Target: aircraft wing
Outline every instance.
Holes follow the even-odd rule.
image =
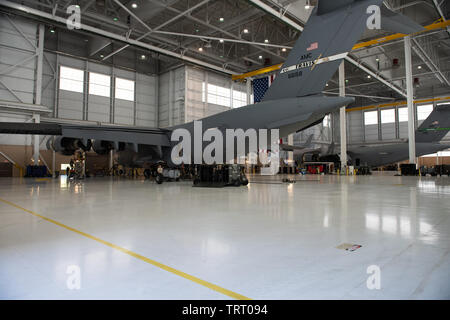
[[[80,125],[57,124],[49,123],[28,123],[6,122],[0,122],[0,133],[11,134],[55,135],[71,138],[82,139],[104,140],[107,141],[162,146],[170,146],[170,131],[165,129],[155,128],[112,126],[94,125],[96,126]]]

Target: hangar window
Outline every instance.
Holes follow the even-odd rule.
[[[231,89],[229,88],[219,86],[211,84],[207,84],[207,102],[213,104],[221,105],[222,106],[231,107],[230,102],[231,104]]]
[[[111,78],[110,76],[91,72],[89,74],[89,94],[102,96],[105,97],[110,97]]]
[[[382,110],[381,113],[381,122],[382,124],[395,123],[395,111],[394,109],[391,109],[387,110]]]
[[[135,83],[134,81],[120,78],[116,78],[115,85],[115,98],[117,99],[121,99],[130,101],[134,101],[134,97]]]
[[[407,122],[408,120],[408,108],[406,107],[401,107],[403,108],[398,108],[398,114],[399,122]]]
[[[433,105],[431,104],[427,104],[429,105],[421,105],[417,106],[417,120],[425,120],[433,110]]]
[[[369,111],[364,113],[364,124],[367,125],[374,125],[378,124],[378,111]]]
[[[235,90],[233,90],[233,106],[231,107],[236,108],[242,107],[246,105],[247,105],[247,96],[246,92],[239,91]]]
[[[84,71],[79,69],[72,68],[68,67],[62,66],[60,67],[59,82],[59,87],[61,90],[65,90],[74,92],[83,93],[84,79]]]

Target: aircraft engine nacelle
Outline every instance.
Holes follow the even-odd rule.
[[[92,144],[92,147],[93,151],[100,155],[104,155],[109,153],[112,150],[116,149],[113,142],[109,141],[101,140],[94,140]]]
[[[80,139],[65,137],[61,136],[56,138],[53,140],[49,139],[47,142],[47,148],[56,152],[60,153],[64,155],[73,155],[77,149],[81,149],[85,151],[90,150],[91,146],[91,142],[88,138],[84,141]]]

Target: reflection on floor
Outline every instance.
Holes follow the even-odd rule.
[[[323,176],[295,176],[296,183],[281,183],[285,176],[269,177],[254,176],[247,187],[211,188],[193,188],[190,182],[177,182],[158,185],[151,181],[101,178],[69,183],[63,179],[45,180],[0,178],[0,198],[71,227],[252,299],[391,299],[450,298],[450,178],[361,176],[353,177]],[[0,299],[225,299],[229,297],[98,242],[42,219],[0,200]],[[370,272],[380,269],[380,289],[371,289],[377,272],[368,274],[368,267]],[[348,244],[363,246],[354,251],[346,250]],[[79,283],[72,277],[80,271]]]

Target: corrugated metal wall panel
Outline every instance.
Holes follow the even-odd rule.
[[[150,76],[139,74],[137,74],[136,93],[136,125],[141,126],[156,127],[157,125],[156,121],[158,98],[157,96],[158,92],[158,82],[156,76]]]
[[[57,71],[56,59],[56,55],[51,53],[44,53],[45,58],[43,60],[43,79],[42,81],[43,85],[42,90],[41,104],[47,107],[51,110],[54,110],[55,104],[55,92],[57,85],[58,81],[55,77],[54,70]]]
[[[8,70],[5,74],[1,75],[0,79],[13,93],[0,84],[0,100],[14,101],[16,102],[33,103],[35,79],[35,71],[36,58],[34,57],[36,48],[32,45],[37,45],[36,33],[38,24],[19,17],[11,17],[7,18],[2,15],[0,21],[0,70]],[[28,41],[19,33],[21,32],[27,37]]]
[[[115,99],[115,103],[114,105],[115,109],[114,114],[114,123],[119,124],[133,125],[134,103],[135,102],[119,99]]]
[[[362,119],[363,115],[362,111],[353,111],[355,112],[350,112],[347,117],[348,121],[349,135],[349,142],[352,143],[356,143],[363,142],[364,138],[364,134],[363,121]]]
[[[92,121],[96,121],[108,123],[110,120],[110,98],[101,96],[95,95],[90,94],[88,98],[88,120]]]

